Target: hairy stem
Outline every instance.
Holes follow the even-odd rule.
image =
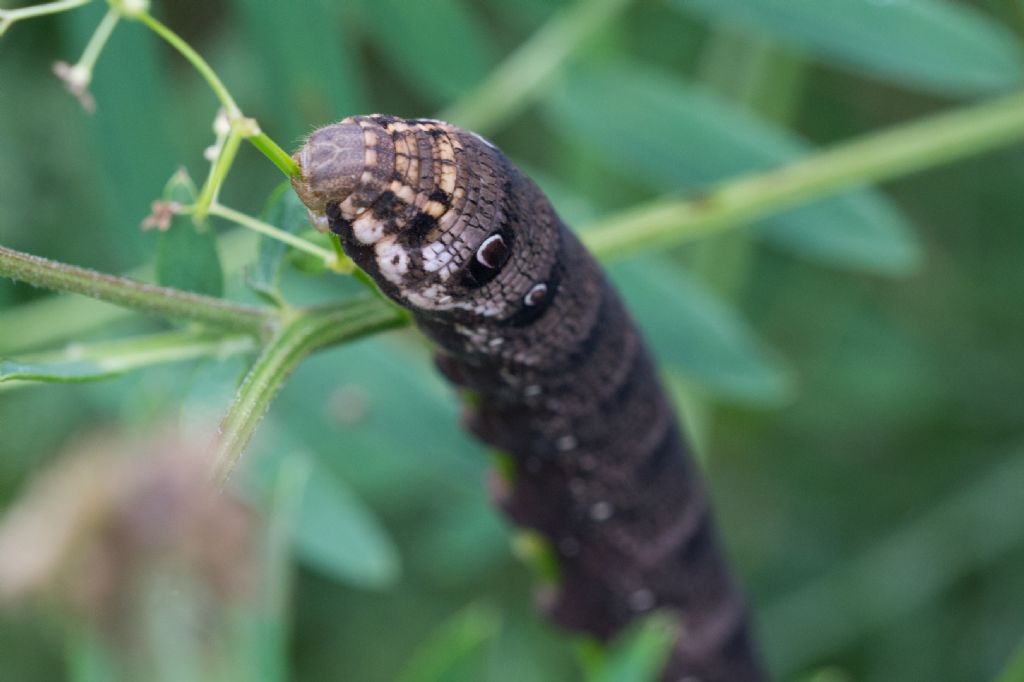
[[[584,240],[595,253],[606,259],[616,258],[643,250],[673,245],[745,224],[768,215],[848,189],[898,177],[1012,143],[1024,139],[1024,94],[1013,95],[876,132],[822,151],[773,171],[752,174],[727,182],[692,200],[660,200],[629,209],[599,222],[585,233]]]
[[[34,256],[0,246],[0,274],[40,287],[81,294],[136,310],[177,318],[193,320],[224,328],[242,331],[262,336],[272,329],[276,320],[276,312],[268,307],[246,305],[111,275]]]
[[[408,318],[395,308],[374,297],[363,297],[324,309],[315,309],[300,313],[273,337],[243,381],[232,404],[222,422],[214,462],[214,476],[219,483],[225,482],[231,474],[243,451],[278,390],[292,370],[307,356],[318,349],[404,324]]]

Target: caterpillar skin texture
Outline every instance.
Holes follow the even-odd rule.
[[[497,148],[479,136],[442,122],[375,115],[352,117],[314,132],[295,156],[303,174],[293,185],[315,220],[341,236],[346,252],[374,279],[385,294],[410,311],[418,325],[440,348],[436,363],[451,381],[479,396],[466,417],[471,430],[485,442],[511,455],[517,467],[513,478],[496,484],[498,502],[514,522],[548,537],[560,563],[559,589],[546,606],[558,624],[607,639],[651,609],[672,609],[683,627],[662,679],[672,682],[742,682],[764,680],[749,636],[745,606],[716,542],[707,498],[639,332],[595,260],[557,216],[547,199]]]

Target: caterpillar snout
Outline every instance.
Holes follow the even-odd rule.
[[[364,168],[365,160],[363,131],[358,124],[341,122],[317,130],[309,137],[304,145],[293,157],[301,168],[302,176],[292,180],[293,187],[309,210],[316,215],[325,215],[327,201],[338,203],[345,200],[357,187]]]

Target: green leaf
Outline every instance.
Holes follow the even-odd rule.
[[[826,62],[857,70],[908,86],[945,94],[970,95],[1012,88],[1022,83],[1024,54],[1011,31],[967,4],[935,0],[854,0],[673,0],[674,6],[698,13],[710,19],[768,32],[779,39],[809,52]]]
[[[606,65],[577,69],[550,98],[548,109],[551,120],[567,135],[581,140],[591,152],[624,177],[641,181],[660,193],[701,188],[744,173],[770,169],[805,155],[811,148],[797,137],[724,101],[705,88],[636,67]],[[918,265],[920,248],[911,229],[893,205],[877,192],[866,188],[808,204],[757,223],[757,236],[769,243],[818,262],[883,274],[905,274]]]
[[[7,381],[10,387],[28,381],[62,383],[74,383],[100,380],[116,376],[133,369],[212,356],[223,357],[252,350],[256,342],[250,337],[241,335],[221,336],[206,332],[176,331],[88,344],[73,344],[64,350],[30,355],[19,359],[0,360],[0,390]]]
[[[397,551],[391,539],[372,513],[338,478],[322,467],[313,464],[299,507],[293,538],[298,555],[304,562],[341,581],[366,588],[384,588],[394,583],[399,575],[399,560]]]
[[[259,295],[275,305],[281,302],[278,282],[282,262],[288,250],[288,246],[280,241],[265,236],[260,238],[257,261],[246,270],[246,283]],[[292,234],[296,234],[308,228],[309,224],[306,207],[300,201],[288,182],[284,182],[275,189],[268,199],[261,215],[263,221]]]
[[[15,360],[2,360],[0,364],[0,383],[10,381],[34,381],[64,383],[73,383],[97,380],[117,375],[119,371],[112,370],[106,367],[101,363],[89,360],[71,360],[43,363],[22,362]]]
[[[474,15],[458,0],[433,0],[429,3],[418,0],[363,0],[361,7],[367,19],[364,29],[367,38],[380,46],[409,84],[423,96],[436,104],[458,97],[484,78],[495,60],[490,38]]]
[[[483,646],[494,638],[498,631],[499,617],[493,609],[478,605],[472,605],[457,614],[435,632],[432,637],[418,649],[397,677],[395,682],[476,682],[483,678]]]
[[[629,630],[614,643],[596,672],[587,676],[588,682],[656,682],[659,678],[672,646],[678,635],[678,627],[665,616],[655,615],[646,619]]]
[[[641,261],[633,260],[615,264],[609,270],[659,358],[678,369],[686,378],[717,397],[757,405],[773,405],[785,401],[792,393],[792,377],[776,354],[762,344],[737,312],[679,266],[657,257],[647,257]]]
[[[211,229],[199,229],[187,215],[174,215],[169,228],[160,234],[157,248],[156,269],[157,281],[162,285],[216,297],[221,297],[224,287],[224,276],[217,248],[216,236]],[[164,200],[184,205],[194,203],[196,196],[195,186],[184,172],[180,171],[171,178],[165,189]]]

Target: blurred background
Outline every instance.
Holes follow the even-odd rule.
[[[755,614],[765,656],[777,680],[994,680],[1024,634],[1024,147],[1018,144],[872,188],[859,189],[708,239],[615,262],[611,269],[655,348],[706,471],[724,537]],[[314,127],[358,112],[450,117],[489,136],[545,188],[565,218],[575,227],[664,194],[686,195],[743,172],[776,166],[818,147],[1020,88],[1024,80],[1024,4],[1008,0],[596,0],[574,3],[551,0],[301,0],[183,0],[154,3],[153,11],[209,59],[248,116],[289,149]],[[241,493],[272,528],[277,504],[260,471],[301,471],[290,547],[270,563],[295,573],[275,604],[253,606],[288,647],[271,680],[581,680],[571,641],[532,610],[531,574],[514,553],[514,533],[489,506],[484,484],[490,457],[459,428],[456,395],[434,375],[425,345],[407,329],[319,353],[289,379],[256,436]],[[50,72],[54,60],[75,61],[106,8],[97,2],[68,14],[18,23],[0,41],[0,244],[71,263],[150,278],[161,235],[138,226],[179,165],[202,179],[216,101],[192,68],[140,24],[119,25],[99,60],[91,88],[97,111],[89,116]],[[0,502],[9,505],[63,452],[73,459],[97,430],[116,440],[219,419],[251,357],[140,369],[96,384],[38,386],[0,391]],[[0,356],[167,328],[167,323],[2,280],[0,284]],[[73,646],[76,618],[53,606],[7,610],[0,617],[0,678],[14,680],[83,679]],[[258,215],[281,176],[271,164],[245,147],[223,191],[224,204]],[[242,273],[257,244],[224,226],[219,246],[227,297],[252,300]],[[337,300],[358,288],[342,277],[286,270],[282,289],[292,301]],[[424,663],[459,658],[448,677],[423,677]],[[479,88],[497,73],[512,75],[493,89]]]

